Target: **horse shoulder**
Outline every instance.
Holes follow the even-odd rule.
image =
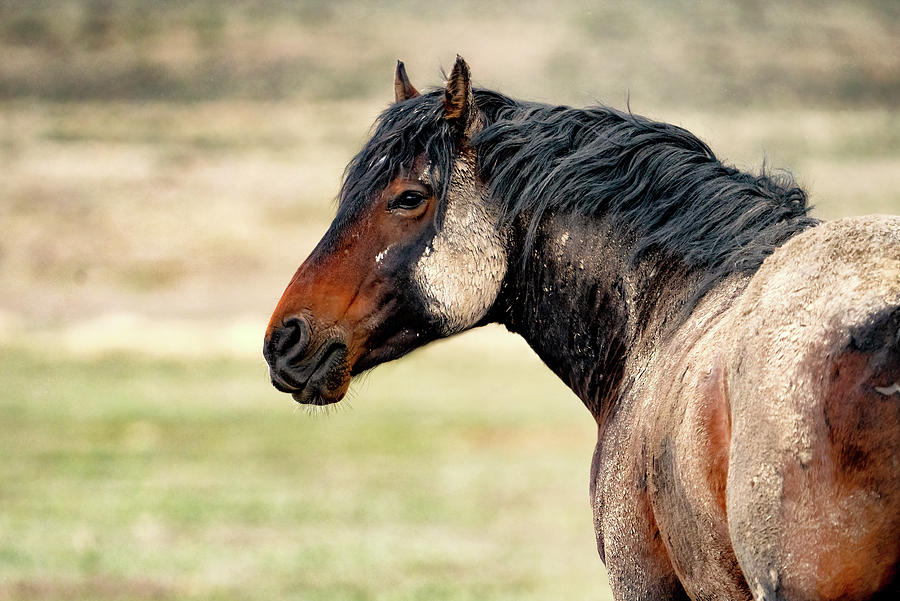
[[[675,335],[661,348],[654,362],[649,385],[643,394],[645,436],[649,446],[646,469],[649,475],[652,508],[669,556],[683,586],[692,598],[725,599],[749,599],[750,595],[730,543],[726,512],[726,485],[731,436],[730,402],[728,397],[726,363],[722,349],[732,327],[732,304],[743,284],[740,278],[735,278],[709,293]]]
[[[654,515],[650,500],[647,464],[648,442],[641,435],[641,416],[625,398],[627,407],[622,407],[601,424],[591,468],[591,497],[598,550],[605,564],[614,598],[623,600],[654,599],[666,600],[687,599],[683,588],[674,570]]]
[[[617,598],[678,599],[682,598],[749,599],[749,594],[730,546],[725,515],[725,492],[730,429],[723,356],[708,351],[727,333],[727,309],[743,284],[736,278],[707,295],[690,318],[667,343],[650,342],[647,353],[635,353],[644,358],[628,365],[626,380],[614,414],[602,424],[593,463],[592,494],[599,547]]]

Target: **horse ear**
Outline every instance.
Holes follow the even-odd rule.
[[[398,59],[395,74],[394,90],[395,92],[395,102],[399,103],[419,96],[420,94],[410,82],[405,69],[404,63]]]
[[[470,134],[476,121],[476,114],[469,67],[463,58],[457,54],[456,61],[446,85],[444,96],[445,119],[457,125],[459,131],[467,135]]]

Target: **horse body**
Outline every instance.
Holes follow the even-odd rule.
[[[756,599],[770,598],[865,599],[890,586],[900,554],[898,440],[900,399],[888,393],[900,375],[900,219],[858,218],[824,224],[794,238],[773,254],[751,278],[733,278],[709,294],[677,332],[648,357],[630,363],[615,413],[602,428],[593,464],[592,498],[601,554],[605,555],[616,598],[678,598],[686,593],[692,598]]]
[[[494,321],[521,335],[549,367],[581,398],[599,426],[590,484],[598,546],[616,599],[867,599],[898,593],[900,575],[900,218],[859,218],[821,224],[807,216],[803,191],[764,176],[757,179],[721,165],[702,142],[680,129],[603,109],[583,111],[515,102],[492,92],[473,93],[466,64],[459,58],[445,90],[421,96],[398,64],[395,105],[384,114],[372,139],[348,167],[336,221],[288,286],[271,319],[264,350],[274,385],[300,402],[322,404],[341,400],[353,375],[434,340]]]

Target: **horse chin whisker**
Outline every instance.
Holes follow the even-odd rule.
[[[308,418],[318,419],[321,418],[325,418],[333,414],[334,410],[335,404],[325,405],[305,404],[300,406]]]
[[[333,413],[345,413],[353,410],[353,406],[352,402],[354,399],[355,395],[351,395],[349,389],[343,400],[335,404],[329,406]]]
[[[348,389],[347,396],[351,396],[356,397],[357,394],[368,387],[370,375],[374,369],[374,367],[354,376]]]
[[[303,405],[303,409],[307,417],[312,418],[318,418],[323,417],[328,415],[329,411],[328,406],[314,405]]]
[[[302,403],[295,403],[294,412],[303,412],[307,418],[317,419],[321,418],[324,419],[336,414],[353,410],[352,400],[355,395],[348,390],[344,397],[340,401],[326,404]]]

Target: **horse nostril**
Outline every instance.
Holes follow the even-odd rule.
[[[310,329],[306,321],[302,317],[294,316],[287,319],[280,330],[281,334],[275,348],[279,354],[287,354],[289,351],[291,354],[302,353],[305,349],[309,342],[310,336]]]
[[[306,320],[298,316],[292,316],[284,321],[282,326],[273,331],[265,347],[264,354],[270,365],[274,366],[276,359],[280,357],[289,361],[303,356],[310,340],[310,328]]]

